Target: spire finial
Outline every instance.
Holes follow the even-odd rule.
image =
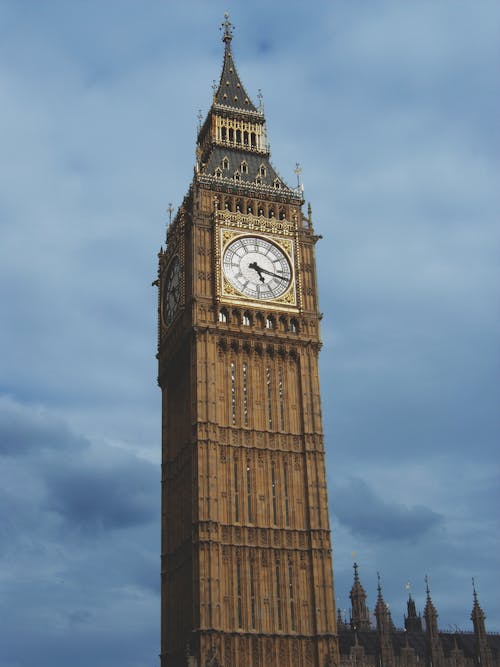
[[[230,22],[229,18],[229,14],[227,11],[224,15],[224,21],[221,25],[220,29],[225,31],[222,39],[228,47],[232,39],[234,29],[234,25]]]
[[[259,87],[257,97],[259,103],[258,110],[261,112],[263,112],[263,96],[262,91]]]
[[[202,126],[202,122],[203,116],[201,109],[198,112],[197,116],[198,124],[198,131],[200,131]]]
[[[353,566],[354,572],[354,578],[356,582],[359,579],[358,574],[358,566],[357,562],[354,562]]]
[[[169,215],[169,225],[170,225],[172,221],[172,217],[173,209],[174,211],[171,201],[168,206],[167,211]]]
[[[424,577],[426,588],[426,592],[427,598],[430,598],[429,580],[429,579],[428,575],[425,575],[425,579]]]
[[[380,574],[377,570],[377,579],[378,583],[377,588],[379,597],[380,597],[382,593],[381,584],[381,579]]]
[[[475,585],[475,579],[476,578],[472,577],[472,583],[473,591],[474,601],[477,602],[477,593]]]
[[[301,188],[300,177],[300,176],[302,172],[302,168],[299,162],[296,162],[295,168],[294,171],[297,177],[297,188],[299,189]]]

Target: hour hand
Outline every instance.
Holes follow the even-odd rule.
[[[253,269],[259,274],[259,278],[261,282],[264,282],[264,279],[261,273],[266,271],[260,267],[256,262],[253,262],[249,264],[249,268]]]
[[[285,281],[288,279],[286,277],[273,272],[269,271],[265,269],[261,268],[260,271],[260,273],[264,273],[273,277],[278,278]]]

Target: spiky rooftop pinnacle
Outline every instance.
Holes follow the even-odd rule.
[[[198,133],[196,156],[196,177],[199,182],[208,185],[246,192],[255,190],[255,196],[264,196],[301,203],[303,202],[302,190],[290,188],[278,174],[269,160],[270,154],[264,115],[261,106],[257,109],[250,99],[238,75],[231,50],[234,27],[226,14],[221,27],[223,34],[222,40],[225,44],[222,70],[218,87],[214,86],[214,94],[212,104],[207,116]]]

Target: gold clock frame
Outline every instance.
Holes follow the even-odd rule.
[[[263,225],[265,229],[259,228],[259,224],[255,224],[260,218],[248,215],[244,216],[240,214],[239,216],[254,224],[230,228],[224,225],[218,227],[216,238],[216,263],[217,297],[219,301],[223,301],[243,306],[251,304],[259,308],[275,310],[299,311],[299,293],[297,287],[297,243],[292,229],[287,229],[288,234],[269,233],[267,225]],[[289,287],[282,295],[274,299],[259,300],[246,296],[233,287],[225,277],[222,265],[224,254],[228,245],[238,238],[249,236],[259,237],[275,244],[285,255],[291,267],[291,278]],[[284,221],[276,221],[284,224],[282,228],[291,224]]]

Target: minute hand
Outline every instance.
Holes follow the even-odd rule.
[[[288,280],[288,278],[273,272],[267,270],[263,268],[259,267],[260,271],[261,272],[266,274],[280,279],[286,281]]]

